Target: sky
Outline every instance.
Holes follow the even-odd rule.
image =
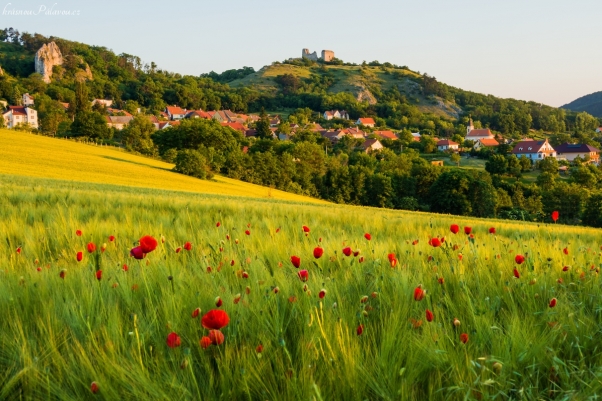
[[[602,37],[599,24],[602,8],[602,0],[370,0],[296,0],[163,1],[111,0],[98,1],[52,0],[0,0],[0,26],[106,47],[117,53],[126,53],[138,56],[146,63],[153,61],[162,69],[192,75],[249,66],[258,69],[272,62],[300,56],[303,47],[319,53],[324,49],[334,50],[335,56],[347,62],[386,61],[434,76],[441,82],[467,90],[501,97],[535,101],[554,106],[560,106],[587,94],[602,90]]]

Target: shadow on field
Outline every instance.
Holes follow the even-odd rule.
[[[142,166],[161,170],[166,171],[172,171],[171,169],[163,168],[143,163],[133,161],[109,156],[101,156],[102,158],[129,163]]]

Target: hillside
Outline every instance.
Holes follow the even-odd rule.
[[[76,142],[23,133],[10,130],[0,130],[0,174],[46,178],[81,182],[98,183],[199,193],[257,198],[268,198],[301,202],[326,203],[322,201],[219,176],[210,181],[202,180],[172,172],[173,165],[160,161],[130,154],[111,147],[94,146]]]
[[[598,117],[602,117],[602,90],[579,98],[561,107],[565,109],[577,112],[586,112],[594,116]]]

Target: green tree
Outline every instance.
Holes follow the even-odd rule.
[[[259,121],[257,121],[256,126],[256,136],[261,139],[272,139],[273,135],[270,126],[270,122],[269,118],[265,112],[266,111],[262,108]]]
[[[213,175],[209,168],[207,161],[203,155],[197,151],[192,149],[185,149],[179,151],[175,161],[174,171],[187,175],[202,179],[211,179]]]
[[[95,139],[110,139],[111,132],[108,128],[105,116],[101,115],[100,113],[87,111],[79,111],[76,115],[71,127],[71,132],[76,136],[83,136]]]
[[[149,118],[143,115],[139,115],[130,121],[130,122],[121,132],[121,141],[125,148],[131,151],[135,151],[147,155],[155,155],[157,152],[156,148],[150,136],[155,132],[155,127],[149,119]]]
[[[510,155],[506,157],[508,162],[507,171],[508,173],[517,178],[521,178],[521,167],[519,159],[514,155]]]
[[[583,224],[588,226],[602,228],[602,192],[598,191],[590,196],[585,205],[582,217]]]
[[[472,212],[472,205],[468,194],[472,184],[472,177],[466,171],[454,169],[442,173],[433,184],[430,188],[429,193],[431,211],[441,213],[448,213],[469,216]]]
[[[461,157],[459,153],[455,153],[455,152],[450,155],[450,161],[456,164],[459,168],[460,166]]]
[[[84,80],[80,80],[76,82],[75,91],[75,109],[76,113],[89,111],[91,108],[91,104],[89,98],[88,89]]]
[[[501,155],[492,155],[489,159],[485,164],[485,170],[489,173],[493,175],[502,175],[506,173],[508,166],[508,160],[505,156]]]
[[[22,105],[22,96],[21,91],[20,91],[18,86],[15,85],[12,92],[11,101],[13,105],[20,106]]]
[[[519,159],[522,173],[523,172],[527,172],[531,170],[532,168],[532,161],[524,155],[522,155]]]
[[[559,176],[558,169],[559,167],[557,159],[553,157],[547,157],[539,162],[539,168],[542,172],[546,172],[550,174],[555,177]]]

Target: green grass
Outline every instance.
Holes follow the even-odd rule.
[[[99,384],[98,399],[326,399],[505,399],[522,394],[523,399],[584,399],[600,393],[600,299],[602,295],[598,274],[589,266],[600,267],[600,231],[586,228],[485,220],[334,205],[306,204],[91,183],[2,175],[0,179],[0,265],[3,269],[0,284],[0,399],[88,399],[92,380]],[[231,318],[222,345],[203,350],[198,342],[207,332],[191,314],[197,306],[204,313],[214,308],[217,295]],[[146,233],[166,240],[142,262],[129,258],[129,249]],[[301,256],[301,268],[310,271],[306,290],[289,260],[291,255]],[[473,226],[475,240],[448,232],[451,223]],[[512,277],[515,254],[527,255],[519,280]],[[436,249],[428,245],[429,236],[445,235],[447,245]],[[181,337],[181,347],[167,348],[166,336],[173,331]],[[86,243],[107,244],[106,252],[86,253]],[[411,294],[419,284],[427,291],[425,299],[417,303]],[[345,245],[361,252],[356,258],[342,255]],[[324,248],[324,256],[316,261],[311,252],[318,244]],[[400,262],[392,269],[386,256],[394,252]],[[425,309],[434,311],[434,322],[425,322]],[[193,250],[175,253],[188,240]],[[547,303],[556,296],[559,305],[552,310]],[[459,342],[462,332],[470,336],[467,344]],[[80,263],[74,258],[79,250],[86,254]],[[324,300],[317,297],[322,287],[328,291]],[[497,227],[497,236],[486,233],[490,226]],[[303,235],[302,224],[312,228],[308,236]],[[100,281],[95,278],[96,268],[104,271]],[[496,361],[504,365],[498,374],[493,366]],[[365,327],[361,337],[355,333],[359,324]],[[452,324],[454,317],[462,322],[458,328]],[[237,305],[233,301],[236,294],[243,296]],[[244,269],[250,278],[239,277]],[[371,242],[362,236],[371,232]],[[264,353],[255,352],[260,343]],[[58,273],[67,270],[63,280]]]

